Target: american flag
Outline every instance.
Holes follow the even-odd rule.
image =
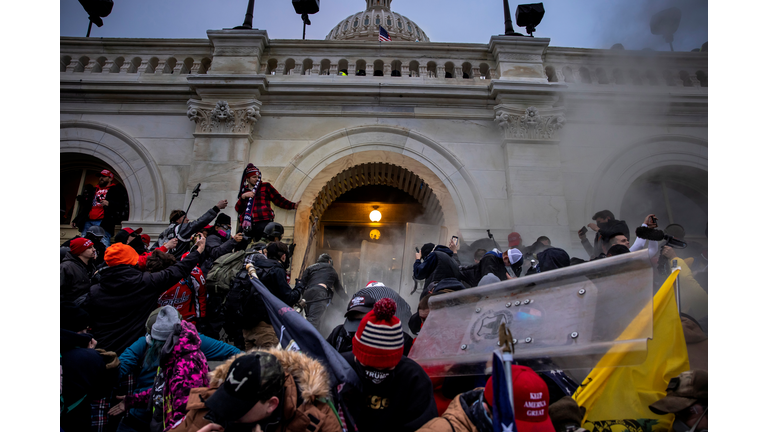
[[[511,364],[513,359],[511,353],[502,353],[498,349],[493,351],[492,375],[493,397],[493,414],[492,419],[494,431],[513,432],[519,431],[516,426],[513,405],[512,377]]]
[[[380,25],[379,37],[379,41],[381,42],[385,41],[389,42],[392,40],[391,39],[387,31],[381,26]]]

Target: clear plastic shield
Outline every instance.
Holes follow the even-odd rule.
[[[502,322],[509,328],[515,341],[514,358],[520,360],[547,360],[539,363],[539,369],[590,369],[606,354],[614,357],[618,365],[634,365],[643,363],[647,353],[647,339],[653,337],[653,273],[647,250],[610,258],[452,293],[435,296],[429,300],[430,312],[408,357],[420,363],[430,376],[477,375],[488,373],[493,350],[498,348],[498,330]],[[622,334],[631,322],[633,331]]]
[[[379,281],[396,291],[400,276],[400,270],[394,258],[395,248],[391,245],[362,241],[361,247],[359,272],[360,276],[360,288],[364,287],[368,281]]]

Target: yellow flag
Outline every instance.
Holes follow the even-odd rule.
[[[677,269],[668,278],[645,309],[625,330],[619,339],[639,338],[638,329],[642,329],[648,317],[647,308],[653,307],[653,338],[648,343],[648,354],[644,364],[628,367],[615,367],[621,352],[610,352],[603,357],[574,395],[576,402],[587,410],[582,427],[593,432],[632,432],[671,431],[674,415],[670,414],[662,416],[654,414],[647,406],[666,396],[666,387],[671,379],[690,369],[685,341],[674,292],[674,282],[679,273]]]

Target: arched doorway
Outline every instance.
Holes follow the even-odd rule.
[[[684,166],[666,166],[650,170],[639,177],[632,183],[623,197],[620,214],[631,227],[640,225],[646,215],[653,213],[658,218],[659,228],[664,229],[671,224],[681,225],[685,233],[684,239],[688,242],[690,251],[683,252],[684,256],[691,252],[697,255],[707,244],[706,232],[708,220],[708,179],[706,171],[696,168]]]
[[[60,225],[61,233],[60,244],[77,234],[77,229],[70,226],[79,210],[79,204],[75,198],[82,192],[85,185],[97,185],[101,170],[108,169],[115,174],[114,182],[124,186],[124,182],[111,165],[91,155],[74,153],[61,153],[60,158]]]
[[[372,280],[379,281],[396,291],[410,304],[412,311],[416,311],[420,290],[414,291],[415,284],[412,276],[415,248],[421,248],[424,242],[444,243],[448,232],[442,207],[437,195],[427,181],[417,174],[399,165],[382,162],[369,162],[351,166],[341,171],[324,184],[311,204],[309,212],[312,221],[317,220],[315,234],[306,257],[308,266],[322,253],[329,254],[348,296],[352,295]],[[335,301],[327,313],[321,333],[330,331],[332,327],[342,321],[346,301]],[[299,268],[295,267],[298,276]]]

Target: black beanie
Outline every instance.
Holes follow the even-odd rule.
[[[220,212],[217,217],[214,223],[214,226],[231,225],[231,218],[229,215]]]
[[[421,258],[424,259],[434,250],[435,246],[433,243],[427,243],[422,246],[421,251]]]

